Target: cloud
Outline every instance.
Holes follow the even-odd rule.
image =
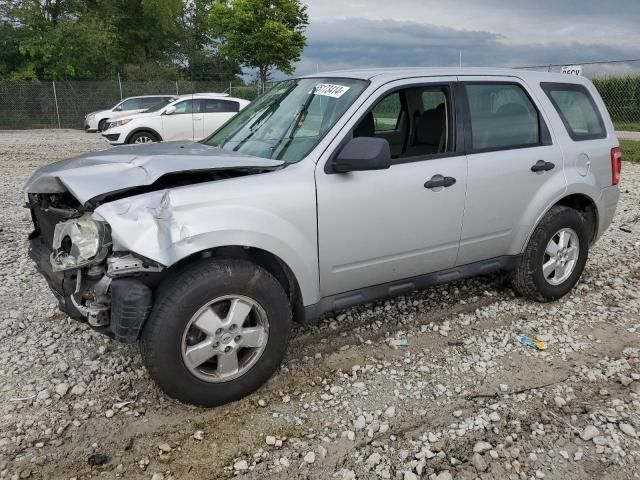
[[[459,61],[459,51],[463,51],[463,63],[467,66],[517,66],[556,63],[579,63],[591,60],[633,58],[638,56],[638,47],[633,42],[611,43],[585,41],[570,35],[552,41],[536,39],[515,42],[503,32],[438,25],[413,21],[362,17],[334,18],[323,16],[311,21],[308,31],[308,45],[297,67],[297,73],[301,74],[324,70],[358,67],[408,66],[444,66],[457,65]],[[397,0],[401,3],[412,3],[412,0]],[[486,0],[491,4],[499,0]]]

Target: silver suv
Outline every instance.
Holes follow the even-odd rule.
[[[611,120],[598,93],[587,79],[545,73],[487,69],[385,69],[348,71],[291,79],[278,84],[201,143],[180,142],[119,147],[44,166],[27,182],[26,191],[35,229],[30,236],[30,254],[68,315],[123,342],[139,344],[148,371],[168,395],[188,403],[212,406],[239,399],[260,387],[281,364],[289,340],[291,321],[314,322],[324,313],[463,278],[500,271],[510,272],[514,289],[524,296],[542,302],[556,300],[571,290],[583,272],[589,248],[610,225],[619,196],[621,154]]]

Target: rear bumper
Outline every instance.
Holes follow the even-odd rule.
[[[616,210],[619,199],[620,193],[618,186],[612,186],[603,189],[599,200],[598,201],[598,231],[596,237],[596,241],[609,228],[615,215]]]

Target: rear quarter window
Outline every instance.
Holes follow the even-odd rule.
[[[584,86],[575,84],[549,83],[542,83],[541,86],[561,118],[565,127],[571,138],[575,141],[580,141],[606,138],[606,131],[602,117],[590,93]]]

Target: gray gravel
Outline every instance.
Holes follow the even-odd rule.
[[[297,328],[286,364],[267,386],[241,402],[209,411],[188,407],[167,399],[149,380],[135,348],[111,341],[57,312],[53,297],[26,257],[25,240],[31,228],[22,204],[21,187],[35,167],[76,153],[108,147],[98,136],[74,131],[0,132],[0,229],[0,478],[141,478],[159,480],[183,478],[383,479],[550,478],[640,478],[640,268],[640,166],[626,163],[623,168],[622,199],[613,226],[592,250],[584,276],[575,290],[561,301],[543,305],[518,299],[498,275],[428,289],[381,303],[354,308],[325,319],[318,327]],[[547,351],[536,351],[519,344],[516,337],[524,333],[548,342]]]

